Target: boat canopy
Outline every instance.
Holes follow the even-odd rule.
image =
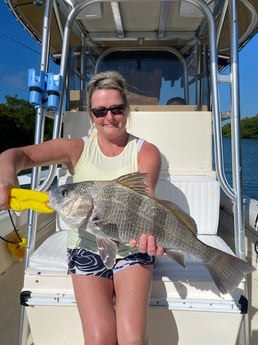
[[[50,51],[53,57],[59,60],[62,48],[65,23],[72,10],[76,9],[77,14],[73,26],[69,45],[74,48],[82,46],[82,37],[92,49],[99,53],[111,48],[124,46],[137,48],[143,46],[154,47],[170,47],[184,53],[190,41],[197,41],[207,45],[208,37],[208,31],[207,24],[199,4],[202,2],[207,3],[212,15],[216,20],[216,26],[219,58],[225,63],[230,54],[229,24],[227,15],[228,7],[228,1],[219,0],[209,1],[200,1],[196,0],[188,1],[121,1],[55,0],[51,26]],[[42,42],[42,24],[44,20],[44,0],[29,1],[19,0],[6,0],[11,10],[19,20],[35,39]],[[239,14],[239,48],[243,47],[257,31],[257,16],[258,4],[256,0],[236,0],[237,10]]]
[[[117,70],[125,77],[128,87],[130,104],[157,105],[172,104],[176,96],[176,101],[188,105],[204,106],[210,110],[212,102],[209,76],[213,67],[213,60],[216,59],[216,68],[220,71],[231,63],[230,42],[233,33],[229,34],[229,17],[230,6],[228,1],[215,0],[159,1],[146,0],[136,1],[122,0],[118,1],[74,0],[39,0],[28,2],[21,0],[6,0],[11,10],[32,36],[42,43],[41,71],[48,72],[49,54],[60,66],[60,74],[62,78],[67,76],[66,102],[65,109],[70,110],[76,109],[85,110],[85,90],[88,82],[95,73],[105,70]],[[248,1],[236,0],[239,15],[238,34],[238,48],[241,49],[257,31],[257,14],[258,4],[255,0]],[[217,47],[212,51],[209,43],[216,39]],[[210,27],[210,22],[214,22],[214,27]],[[213,19],[208,21],[209,15]]]

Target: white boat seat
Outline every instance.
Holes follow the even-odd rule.
[[[40,274],[47,275],[67,275],[67,246],[68,230],[65,231],[58,231],[46,239],[34,252],[30,257],[29,266],[29,270],[36,272],[40,272]]]
[[[220,189],[219,184],[213,177],[207,176],[172,176],[170,181],[164,178],[159,180],[156,191],[157,197],[172,201],[183,209],[194,218],[197,224],[199,238],[203,241],[212,246],[217,247],[228,252],[228,247],[220,237],[216,236],[218,224],[219,214]],[[60,269],[67,269],[66,262],[66,249],[68,225],[57,216],[58,229],[61,230],[46,240],[33,254],[30,259],[30,267],[36,269],[50,270],[56,272]],[[59,180],[59,184],[62,184],[71,182],[71,175],[63,175]]]
[[[168,200],[173,202],[179,206],[194,218],[197,224],[198,234],[213,235],[217,235],[219,217],[220,197],[220,187],[218,182],[213,176],[172,176],[169,178],[161,177],[156,189],[156,196],[159,198]]]
[[[161,257],[157,257],[154,272],[150,305],[172,309],[208,310],[240,312],[238,301],[243,292],[241,288],[236,290],[232,296],[229,294],[221,296],[206,268],[201,261],[190,254],[186,254],[186,261],[187,269],[185,269],[165,255]],[[219,211],[219,184],[214,178],[207,176],[179,176],[171,178],[172,183],[164,179],[160,181],[157,190],[158,197],[173,201],[179,205],[195,219],[198,227],[198,238],[207,244],[233,254],[231,250],[223,240],[217,234]],[[27,268],[24,290],[34,290],[33,294],[38,302],[44,290],[42,290],[41,283],[47,288],[48,293],[69,296],[67,300],[74,302],[73,290],[70,278],[67,274],[66,247],[68,230],[54,232],[31,256],[28,269]],[[62,283],[65,288],[65,295],[62,291]],[[50,297],[51,303],[57,299]],[[44,279],[49,279],[47,286]],[[39,295],[37,295],[36,289],[40,290]],[[29,303],[34,303],[32,299]]]

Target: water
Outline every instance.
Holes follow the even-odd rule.
[[[247,196],[254,199],[258,200],[258,139],[241,139],[242,161],[242,168],[243,190],[243,195]],[[231,177],[232,168],[231,170],[231,139],[227,138],[223,138],[224,154],[225,169],[225,173],[231,185],[232,178]]]

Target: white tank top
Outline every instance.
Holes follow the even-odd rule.
[[[74,172],[73,181],[78,182],[88,180],[111,180],[128,173],[139,171],[138,170],[137,154],[143,142],[142,138],[138,140],[133,135],[129,135],[128,142],[123,151],[119,155],[110,157],[104,155],[99,147],[96,133],[92,136],[84,138],[85,143],[84,148],[80,157],[75,167]]]
[[[100,149],[98,144],[97,135],[95,133],[89,137],[84,137],[84,147],[80,157],[74,169],[73,182],[79,182],[89,180],[111,180],[128,173],[132,173],[138,171],[138,154],[144,141],[143,139],[139,139],[132,135],[129,135],[128,142],[123,151],[119,155],[112,157],[105,156]],[[71,229],[68,233],[68,248],[74,249],[75,248],[84,248],[93,252],[98,253],[95,236],[86,231],[80,231],[77,229]],[[138,248],[131,248],[125,244],[119,245],[118,257],[123,257],[138,252]]]

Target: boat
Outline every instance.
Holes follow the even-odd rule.
[[[44,117],[53,117],[53,138],[61,136],[71,138],[85,135],[91,128],[87,118],[85,92],[88,82],[96,72],[117,69],[126,79],[130,104],[130,119],[128,131],[157,145],[162,155],[162,168],[156,192],[157,197],[175,202],[194,218],[198,227],[198,236],[201,241],[242,258],[257,268],[258,236],[258,201],[244,196],[242,190],[241,158],[240,145],[239,76],[238,55],[257,32],[258,5],[256,0],[174,0],[103,1],[89,0],[38,0],[31,2],[20,0],[6,0],[7,5],[21,24],[41,45],[41,61],[38,71],[31,69],[28,73],[28,86],[30,93],[30,101],[36,108],[35,143],[43,141]],[[14,259],[2,242],[0,266],[1,270],[1,284],[9,293],[0,294],[1,311],[7,316],[0,334],[4,345],[39,345],[84,344],[70,278],[67,274],[65,248],[68,229],[56,214],[40,214],[30,209],[19,215],[13,214],[14,224],[23,230],[28,242],[23,263]],[[149,345],[190,345],[256,345],[258,341],[258,271],[248,274],[234,291],[222,296],[201,261],[186,254],[187,271],[165,256],[157,258],[153,279],[148,318]],[[221,109],[221,84],[228,88],[230,109],[226,112],[231,124],[232,162],[232,185],[228,180],[225,173],[221,127],[223,116]],[[64,167],[51,166],[42,180],[40,168],[33,168],[30,188],[46,192],[56,177],[58,185],[73,180]],[[7,212],[0,212],[1,236],[6,236],[14,230]],[[49,71],[49,58],[55,59],[59,73]]]

